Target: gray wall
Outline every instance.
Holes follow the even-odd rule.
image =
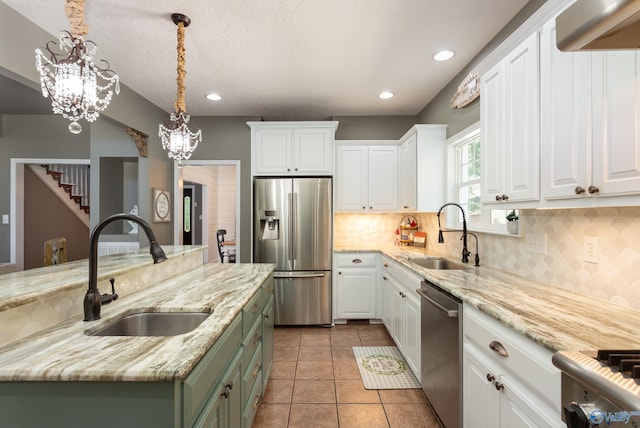
[[[339,121],[336,137],[337,140],[393,140],[398,139],[404,135],[416,122],[416,116],[378,116],[374,117],[368,116],[334,116],[331,120]]]
[[[454,135],[480,120],[480,110],[479,99],[462,109],[452,109],[449,104],[459,85],[475,66],[479,63],[525,21],[547,1],[545,0],[530,0],[525,6],[483,49],[458,75],[453,78],[450,82],[417,116],[417,123],[426,124],[448,124],[447,137]]]

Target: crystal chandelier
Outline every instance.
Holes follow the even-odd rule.
[[[201,131],[192,132],[187,125],[191,117],[186,113],[186,109],[184,97],[185,93],[185,85],[184,80],[186,75],[185,64],[184,30],[191,22],[187,16],[177,13],[171,15],[172,20],[178,27],[177,33],[178,45],[177,49],[178,55],[177,98],[174,106],[176,111],[171,114],[169,120],[165,120],[159,127],[159,136],[161,139],[163,149],[167,150],[168,157],[178,162],[178,168],[182,167],[182,160],[188,160],[202,138]]]
[[[81,132],[83,127],[77,121],[84,118],[89,122],[95,121],[99,115],[110,103],[114,91],[119,94],[119,79],[116,73],[109,68],[108,62],[102,60],[106,67],[99,67],[94,63],[92,58],[97,50],[95,43],[83,40],[89,29],[84,22],[84,0],[66,0],[65,11],[71,26],[70,31],[61,31],[59,38],[59,46],[60,52],[56,53],[52,48],[56,41],[49,41],[43,49],[36,49],[36,67],[40,75],[41,88],[43,96],[51,99],[52,107],[54,114],[60,114],[71,121],[69,128],[70,132],[77,134]]]

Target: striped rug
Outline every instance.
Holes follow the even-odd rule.
[[[365,389],[402,389],[421,388],[420,382],[416,378],[398,349],[394,346],[384,346],[380,347],[353,347],[358,366]]]

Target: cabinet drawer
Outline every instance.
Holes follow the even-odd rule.
[[[243,366],[244,373],[243,378],[242,392],[243,396],[242,402],[245,403],[249,399],[249,395],[253,388],[257,380],[262,378],[263,363],[262,356],[262,345],[260,344],[255,351],[254,354],[249,363]]]
[[[247,367],[247,365],[252,358],[257,348],[261,345],[262,341],[262,317],[260,317],[255,320],[254,324],[251,329],[244,338],[242,343],[243,353],[243,367]]]
[[[240,346],[242,337],[241,332],[241,321],[240,317],[236,317],[232,323],[184,381],[184,422],[185,426],[189,426],[192,419],[197,415],[199,410],[205,399],[216,384],[227,364],[238,350]]]
[[[263,288],[260,288],[245,307],[243,308],[242,313],[242,332],[245,337],[248,333],[249,329],[251,329],[256,320],[261,314],[262,308],[265,302],[265,296]]]
[[[342,254],[336,254],[336,267],[376,267],[377,254],[373,253],[344,253]]]
[[[474,343],[488,358],[494,361],[520,381],[529,387],[555,408],[561,401],[560,371],[554,367],[551,361],[553,353],[487,315],[474,308],[464,305],[464,311],[463,328],[466,342]],[[502,345],[509,355],[505,357],[492,349],[497,346],[497,342]]]
[[[273,295],[274,291],[274,287],[273,276],[269,276],[271,277],[266,281],[265,281],[261,287],[263,291],[264,295],[264,301],[266,302],[268,301],[270,296]]]
[[[245,405],[245,408],[243,414],[244,427],[247,428],[252,427],[253,421],[262,398],[261,394],[262,386],[262,382],[261,378],[258,378],[253,388]]]

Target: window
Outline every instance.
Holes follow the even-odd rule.
[[[447,156],[448,160],[448,191],[449,201],[457,202],[464,210],[467,218],[467,225],[469,230],[493,233],[507,234],[506,225],[506,217],[510,209],[495,209],[484,207],[480,203],[481,185],[481,163],[480,148],[481,144],[479,123],[476,123],[448,140]],[[458,209],[447,210],[446,224],[448,228],[462,229],[462,214]]]

